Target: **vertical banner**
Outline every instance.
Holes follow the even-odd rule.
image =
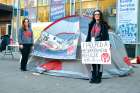
[[[111,57],[110,46],[110,42],[108,41],[97,41],[93,42],[81,42],[82,57],[82,63],[85,64],[111,64]]]
[[[32,8],[32,6],[29,10],[29,18],[31,21],[32,22],[36,22],[37,14],[37,9],[36,8]]]
[[[122,39],[125,44],[130,44],[137,43],[136,41],[137,37],[135,36],[137,36],[138,26],[138,16],[137,18],[138,14],[138,0],[118,0],[117,7],[117,11],[118,9],[117,14],[117,33]]]
[[[56,20],[65,16],[65,0],[51,0],[50,9],[50,21],[52,21],[52,22]]]
[[[28,11],[29,16],[28,14],[30,20],[33,22],[36,22],[37,15],[37,11],[36,2],[38,1],[34,0],[29,0],[29,5],[28,8],[29,6]]]
[[[32,22],[35,22],[37,17],[37,9],[36,5],[37,1],[35,0],[24,0],[24,16],[29,18]]]
[[[24,8],[23,6],[24,10],[24,14],[23,14],[26,18],[28,15],[28,0],[24,0]]]

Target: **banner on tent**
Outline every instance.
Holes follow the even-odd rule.
[[[110,46],[110,42],[108,41],[97,41],[93,42],[81,42],[82,56],[82,63],[85,64],[111,64],[111,57]]]
[[[38,23],[34,22],[36,23],[32,23],[31,27],[32,25],[32,27],[34,38],[34,42],[37,41],[40,36],[42,31],[43,31],[45,27],[51,24],[51,22],[36,22]]]
[[[73,22],[67,21],[62,20],[62,21],[56,23],[58,24],[54,24],[50,27],[44,31],[42,32],[40,37],[36,42],[34,45],[34,48],[33,55],[36,56],[48,58],[59,59],[76,59],[76,54],[77,46],[80,32],[79,34],[79,21],[77,20],[72,19]]]

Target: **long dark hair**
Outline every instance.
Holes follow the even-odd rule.
[[[28,18],[24,18],[22,22],[22,26],[25,31],[26,31],[25,24],[24,26],[25,20],[28,20],[28,26],[30,29],[31,25],[30,20]]]
[[[100,20],[98,21],[103,22],[104,22],[103,13],[102,14],[101,10],[95,10],[92,15],[93,15],[92,21],[96,22],[95,17],[95,12],[99,12],[100,14]]]
[[[99,24],[105,24],[109,30],[111,28],[108,24],[104,19],[103,14],[101,11],[102,10],[95,10],[92,15],[93,15],[93,17],[91,23],[92,24],[96,23],[95,14],[95,12],[99,12],[100,15]]]

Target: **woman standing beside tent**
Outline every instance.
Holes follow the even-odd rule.
[[[108,29],[110,28],[108,24],[104,21],[102,12],[99,10],[95,10],[93,14],[93,18],[90,24],[89,25],[88,34],[86,40],[86,42],[90,42],[95,40],[96,41],[105,41],[109,40],[109,38]],[[92,72],[92,76],[90,80],[90,83],[100,83],[101,81],[102,76],[101,65],[99,64],[92,64],[93,71]]]
[[[20,67],[21,71],[27,71],[26,67],[28,60],[29,55],[31,51],[33,44],[33,33],[31,28],[29,19],[27,18],[25,18],[22,22],[22,26],[19,30],[18,36],[19,48],[22,56],[21,63],[21,69]]]

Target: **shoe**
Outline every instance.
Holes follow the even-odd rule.
[[[21,71],[27,71],[27,69],[21,69]]]
[[[101,83],[101,79],[98,79],[98,78],[94,80],[92,79],[88,82],[92,84],[95,83],[93,84],[97,84]]]
[[[96,82],[94,82],[98,84],[101,83],[102,76],[102,72],[99,72],[97,76]]]
[[[92,71],[92,77],[90,81],[89,82],[89,83],[93,83],[97,84],[101,83],[102,73],[103,72],[98,72],[98,75],[97,73]]]
[[[88,82],[91,83],[96,83],[96,80],[94,79],[92,79]]]
[[[92,73],[92,77],[89,82],[90,83],[95,83],[96,81],[96,72],[94,71],[90,72]]]

